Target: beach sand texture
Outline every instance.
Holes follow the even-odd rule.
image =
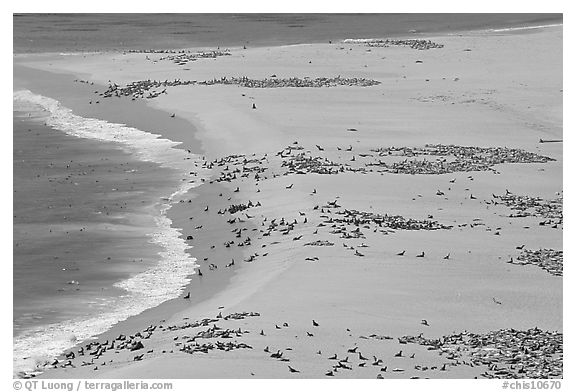
[[[181,197],[167,214],[189,242],[202,274],[195,274],[181,296],[190,292],[191,300],[178,298],[114,326],[82,355],[64,357],[40,377],[57,378],[376,378],[447,378],[508,377],[515,375],[562,377],[562,278],[536,265],[514,265],[524,250],[562,249],[562,143],[539,143],[540,140],[562,140],[562,26],[523,31],[479,31],[421,37],[444,46],[425,50],[393,45],[384,47],[342,42],[269,47],[230,48],[229,55],[196,59],[181,66],[161,53],[110,53],[52,57],[49,61],[14,57],[19,64],[43,71],[72,74],[106,87],[109,80],[121,87],[138,80],[208,81],[223,78],[361,78],[381,82],[372,86],[250,88],[234,84],[168,86],[150,90],[167,93],[146,101],[166,123],[185,120],[194,126],[188,131],[178,127],[159,132],[168,139],[183,142],[179,148],[199,151],[211,178]],[[458,161],[457,153],[424,155],[427,144],[519,149],[534,154],[520,164],[517,150],[511,163],[490,164],[482,170],[413,174],[388,169],[407,159]],[[494,336],[490,349],[521,334],[520,341],[545,334],[540,354],[508,361],[500,359],[482,362],[492,351],[464,344],[463,331]],[[559,217],[529,209],[525,217],[509,217],[515,212],[504,200],[517,200],[510,195],[540,198],[543,205],[560,198]],[[103,98],[92,93],[86,100],[131,100],[131,96]],[[477,152],[476,164],[496,153],[490,149]],[[418,220],[404,227],[400,216]],[[392,146],[415,148],[411,150],[384,150]],[[333,172],[319,175],[313,167]],[[422,340],[443,338],[442,344]]]

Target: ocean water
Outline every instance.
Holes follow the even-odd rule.
[[[177,48],[210,46],[275,45],[321,42],[350,38],[379,38],[413,34],[411,32],[426,33],[492,28],[505,28],[513,26],[543,25],[551,23],[562,23],[562,14],[447,14],[73,14],[13,14],[14,36],[14,53],[24,53]]]
[[[14,106],[14,337],[14,371],[30,370],[44,359],[54,356],[75,344],[105,331],[115,323],[178,296],[196,267],[195,260],[186,251],[189,247],[166,214],[172,203],[194,186],[190,172],[198,172],[199,156],[175,147],[179,144],[157,135],[120,124],[78,116],[54,99],[23,90],[13,92]]]

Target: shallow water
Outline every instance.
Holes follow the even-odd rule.
[[[14,92],[14,217],[14,352],[15,370],[31,369],[36,361],[54,355],[73,345],[75,340],[83,340],[104,331],[117,322],[177,296],[194,272],[195,260],[186,253],[187,245],[165,214],[170,207],[170,200],[195,185],[181,178],[195,167],[197,157],[182,150],[172,148],[178,144],[131,127],[78,116],[55,100],[24,90]]]

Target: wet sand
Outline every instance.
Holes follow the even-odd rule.
[[[403,378],[422,377],[442,378],[507,377],[528,372],[528,377],[557,377],[562,374],[562,278],[533,265],[512,265],[506,261],[519,256],[524,247],[562,249],[562,221],[539,210],[514,219],[511,208],[500,202],[508,194],[538,197],[545,203],[562,196],[562,143],[539,143],[539,139],[562,139],[562,29],[553,27],[521,34],[476,32],[425,38],[444,44],[444,48],[421,51],[403,47],[367,47],[360,44],[323,44],[243,49],[233,48],[231,56],[193,62],[188,71],[169,61],[148,62],[149,54],[110,54],[33,64],[40,68],[88,75],[96,83],[114,82],[123,85],[136,80],[175,78],[201,80],[244,75],[258,80],[270,77],[362,77],[381,81],[378,86],[356,87],[253,89],[235,86],[176,86],[149,104],[194,124],[213,182],[191,190],[170,212],[186,237],[190,234],[203,276],[195,276],[186,292],[202,291],[201,301],[174,300],[128,321],[99,338],[92,355],[78,356],[67,366],[64,359],[41,377],[276,378],[299,377]],[[394,146],[423,147],[427,144],[515,148],[507,153],[517,158],[528,152],[554,159],[546,162],[489,164],[481,171],[458,171],[432,175],[379,172],[379,165],[410,159],[442,161],[442,155],[382,156],[374,149]],[[464,331],[491,336],[487,349],[512,343],[512,352],[538,338],[545,344],[510,368],[506,358],[497,357],[489,366],[483,350],[471,349],[450,335]],[[305,165],[300,174],[289,166],[305,158],[337,169],[332,175],[318,174]],[[424,226],[438,222],[450,229],[401,228],[404,217]],[[432,344],[430,351],[418,335],[455,344]],[[385,216],[396,216],[395,228],[377,223]],[[462,357],[444,349],[462,347]],[[341,221],[352,210],[353,220]],[[481,161],[494,152],[482,153]],[[369,215],[369,221],[354,220]]]

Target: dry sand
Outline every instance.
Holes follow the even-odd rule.
[[[436,338],[456,332],[484,333],[505,328],[562,331],[562,279],[537,267],[511,265],[505,261],[520,254],[516,247],[562,249],[562,226],[555,230],[534,217],[508,219],[509,209],[484,202],[509,192],[552,200],[562,189],[562,143],[539,143],[539,139],[562,139],[562,27],[511,33],[476,32],[427,38],[445,45],[444,49],[416,50],[405,47],[372,48],[339,43],[231,50],[231,56],[197,60],[182,67],[168,61],[148,61],[162,56],[153,54],[101,54],[71,57],[50,63],[36,62],[32,66],[51,71],[70,72],[105,85],[109,79],[121,85],[137,80],[157,79],[207,80],[226,76],[271,77],[364,77],[382,82],[374,87],[357,87],[249,89],[232,85],[168,87],[168,93],[150,101],[150,105],[194,123],[197,138],[208,161],[238,153],[259,159],[266,155],[267,180],[255,181],[253,176],[216,184],[206,184],[189,192],[198,195],[189,203],[179,204],[171,211],[175,224],[194,236],[192,254],[199,260],[203,274],[189,284],[193,299],[188,306],[163,305],[116,327],[99,341],[122,334],[132,335],[151,324],[166,327],[237,312],[257,312],[260,316],[216,321],[219,327],[250,332],[219,341],[242,341],[253,348],[190,354],[179,351],[186,338],[208,327],[168,331],[159,326],[140,351],[109,350],[89,366],[79,366],[82,360],[91,361],[89,356],[75,358],[76,367],[59,368],[44,373],[41,377],[162,378],[322,378],[337,362],[328,357],[350,358],[333,374],[337,377],[397,377],[473,378],[489,370],[487,366],[471,367],[418,344],[400,344],[397,337],[422,334]],[[423,146],[428,143],[519,148],[556,159],[544,164],[504,164],[496,166],[498,175],[490,171],[433,175],[406,175],[348,172],[336,175],[278,175],[285,172],[276,153],[296,141],[304,150],[342,164],[353,164],[373,148],[395,146]],[[344,208],[423,219],[430,215],[441,223],[454,226],[453,230],[398,230],[387,235],[362,228],[366,239],[343,239],[329,232],[331,226],[317,227],[323,214],[314,208],[335,200]],[[282,218],[299,222],[287,236],[275,231],[269,236],[252,229]],[[236,214],[247,222],[229,226],[230,214],[218,215],[217,210],[250,200],[261,205]],[[222,243],[237,239],[231,229],[247,227],[241,239],[251,236],[250,246],[225,248]],[[315,240],[330,240],[335,246],[315,247],[302,245]],[[191,143],[190,134],[173,134],[166,137]],[[478,219],[486,226],[457,226]],[[269,357],[279,349],[288,362]],[[347,350],[356,346],[367,361]],[[223,276],[214,287],[210,283],[213,275]],[[256,253],[260,255],[251,263],[241,261]],[[369,335],[386,335],[394,338],[379,340]],[[133,361],[136,354],[144,354],[142,361]],[[213,262],[219,267],[212,271],[207,266]],[[383,362],[372,365],[374,355]],[[214,166],[215,176],[224,167]],[[225,268],[233,257],[236,265]],[[393,355],[403,349],[401,358]],[[314,263],[304,259],[318,257]]]

